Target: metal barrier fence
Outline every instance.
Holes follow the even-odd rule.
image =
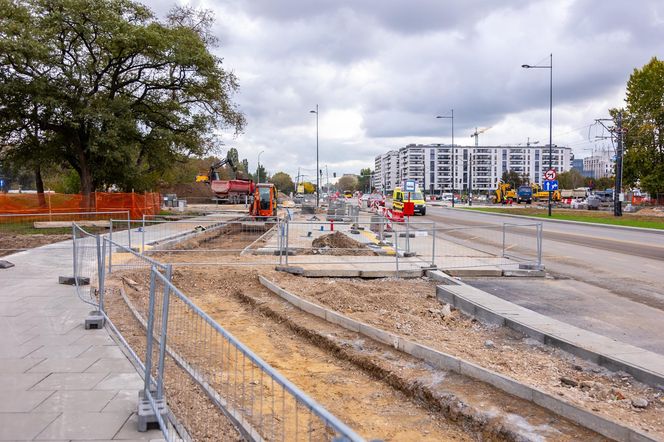
[[[542,268],[542,237],[543,227],[542,223],[519,224],[503,223],[502,256],[508,258],[524,263],[530,264],[538,268]]]
[[[357,434],[291,383],[218,324],[183,294],[169,279],[168,274],[163,274],[153,267],[150,277],[150,298],[147,314],[148,334],[154,334],[154,346],[159,348],[146,363],[146,375],[152,367],[152,379],[154,395],[157,402],[165,390],[168,398],[172,375],[165,358],[166,352],[203,388],[213,401],[223,407],[229,416],[242,430],[243,435],[250,440],[291,440],[295,441],[322,440],[336,440],[357,441],[362,440]],[[186,422],[194,419],[189,409],[184,409],[185,416],[179,416]],[[204,426],[214,424],[210,422],[203,422]],[[211,433],[205,427],[203,433]]]
[[[171,266],[160,263],[107,237],[91,234],[74,224],[74,274],[77,279],[88,278],[89,285],[77,285],[77,291],[83,300],[98,308],[106,323],[116,334],[144,374],[145,383],[139,404],[139,429],[144,429],[151,418],[157,421],[166,440],[214,439],[216,420],[200,418],[210,413],[210,404],[214,405],[233,421],[247,440],[325,440],[362,441],[360,437],[252,352],[193,303],[171,281]],[[128,297],[106,289],[110,272],[125,274],[150,274],[149,299],[140,298],[135,306]],[[126,327],[127,315],[120,304],[126,305],[142,325],[142,331],[132,328],[126,337],[114,322],[119,320]],[[191,396],[192,384],[203,390],[203,396]],[[144,350],[144,358],[139,357],[140,350]]]
[[[22,241],[18,244],[13,241],[4,241],[0,236],[0,256],[22,251],[37,246],[45,245],[55,241],[62,241],[64,237],[52,235],[68,235],[71,227],[68,223],[63,227],[50,228],[41,226],[39,230],[34,230],[35,223],[54,222],[76,222],[82,224],[88,223],[94,228],[104,228],[109,226],[111,218],[123,217],[128,221],[129,211],[107,211],[105,212],[78,212],[31,214],[0,214],[0,234],[7,234],[9,238],[14,234],[21,235]],[[31,233],[43,233],[49,236],[41,236],[27,235]],[[69,244],[50,247],[70,248]]]
[[[493,266],[505,269],[513,268],[526,264],[540,268],[542,264],[542,223],[520,224],[505,223],[470,227],[441,227],[436,230],[439,239],[437,251],[437,258],[442,268],[447,269]]]

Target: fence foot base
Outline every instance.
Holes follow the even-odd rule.
[[[138,422],[138,432],[145,432],[151,428],[159,428],[159,420],[149,401],[145,396],[145,393],[142,389],[139,393],[139,398],[137,410]],[[167,417],[167,407],[165,399],[155,400],[157,407],[158,414],[164,421]]]
[[[84,325],[85,330],[93,329],[100,329],[104,327],[104,318],[103,314],[99,311],[91,311],[88,316],[85,320]]]
[[[77,278],[73,276],[59,276],[58,278],[58,282],[59,284],[70,285],[77,285],[77,281],[79,286],[85,285],[89,285],[90,283],[90,278],[86,277],[80,277],[80,276]]]
[[[546,268],[542,265],[534,264],[519,264],[519,269],[524,270],[537,270],[541,271],[545,269]]]

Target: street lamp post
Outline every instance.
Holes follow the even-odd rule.
[[[316,106],[316,110],[312,110],[309,112],[316,115],[316,208],[320,207],[319,206],[320,182],[319,175],[320,174],[319,169],[319,112],[319,108],[317,103]]]
[[[550,69],[550,104],[549,121],[550,125],[549,130],[549,169],[552,169],[552,54],[550,54],[550,65],[530,65],[526,64],[522,65],[522,68],[529,69],[537,68],[546,69]],[[549,190],[548,195],[548,216],[552,216],[552,192],[553,191]]]
[[[450,119],[452,127],[452,140],[451,144],[452,144],[451,150],[452,176],[452,207],[456,206],[455,205],[455,166],[454,162],[455,158],[454,135],[454,111],[455,110],[451,109],[451,116],[436,116],[437,119]]]
[[[264,151],[262,151],[258,154],[258,158],[257,163],[258,163],[257,170],[257,183],[260,183],[260,157]]]

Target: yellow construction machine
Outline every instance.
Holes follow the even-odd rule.
[[[533,200],[538,201],[542,201],[547,200],[548,202],[549,192],[544,190],[537,184],[533,184],[531,185],[533,193]],[[561,193],[558,189],[552,192],[552,200],[557,202],[561,200]]]
[[[500,182],[498,187],[495,191],[492,199],[493,203],[510,204],[517,198],[516,192],[509,183],[504,183]]]

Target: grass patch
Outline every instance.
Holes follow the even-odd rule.
[[[664,217],[648,216],[644,216],[636,214],[624,213],[622,217],[614,217],[612,212],[594,211],[584,211],[565,209],[558,209],[554,208],[551,218],[555,219],[573,221],[612,225],[645,228],[664,229]],[[462,209],[483,212],[512,214],[540,218],[549,218],[546,209],[522,208],[471,207]]]
[[[56,228],[39,228],[41,229],[34,228],[32,222],[17,222],[15,223],[0,223],[0,232],[18,235],[25,235],[44,234],[49,235],[72,234],[72,227]]]

